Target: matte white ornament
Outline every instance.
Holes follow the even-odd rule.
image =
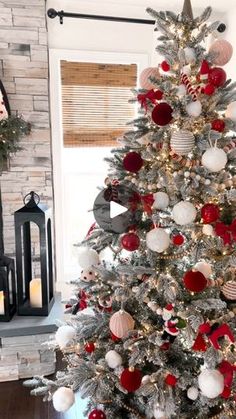
[[[236,122],[236,101],[234,101],[230,103],[227,107],[225,116],[233,121]]]
[[[224,150],[216,147],[212,147],[208,149],[207,149],[202,156],[202,165],[206,168],[211,172],[219,172],[223,169],[225,168],[227,161],[227,156]]]
[[[173,208],[172,215],[173,220],[179,225],[186,225],[192,223],[195,219],[197,215],[197,213],[196,209],[193,204],[187,201],[180,201],[180,202],[176,204]]]
[[[184,66],[182,69],[182,73],[188,75],[192,74],[191,73],[191,67],[188,65]]]
[[[195,139],[194,136],[191,131],[185,130],[180,130],[174,132],[171,138],[170,144],[172,149],[179,155],[186,155],[190,153],[194,147],[195,143]]]
[[[203,234],[204,234],[208,236],[213,236],[215,235],[213,226],[209,224],[205,224],[202,229]]]
[[[107,363],[110,368],[114,369],[122,365],[122,359],[119,353],[118,354],[115,350],[111,350],[107,352],[105,356],[105,359]]]
[[[110,319],[109,326],[111,331],[117,338],[121,338],[125,337],[128,333],[128,332],[133,330],[134,328],[135,322],[131,315],[127,312],[124,310],[119,310],[119,311],[113,314]]]
[[[156,311],[158,307],[157,303],[154,301],[149,301],[148,304],[147,304],[150,309],[154,312],[156,312]]]
[[[91,270],[85,270],[85,269],[81,271],[80,278],[81,280],[86,282],[95,281],[96,278],[95,273],[94,271],[90,269]]]
[[[204,396],[209,398],[207,399],[213,399],[221,394],[224,389],[224,377],[219,371],[215,370],[206,369],[201,372],[201,373],[198,378],[198,385],[203,395]]]
[[[194,49],[189,47],[185,47],[187,48],[184,48],[185,58],[185,60],[187,64],[191,64],[195,63],[196,59],[196,55]]]
[[[165,412],[159,407],[155,407],[153,413],[154,418],[157,419],[166,419]]]
[[[194,387],[190,387],[187,391],[187,396],[189,399],[194,401],[195,400],[198,398],[199,393],[198,389]]]
[[[183,84],[179,85],[179,86],[177,90],[177,96],[181,98],[182,97],[186,95],[187,90],[185,85]]]
[[[153,207],[154,209],[158,209],[163,210],[167,208],[169,204],[169,196],[164,192],[156,192],[155,194],[154,192],[154,196],[155,202],[154,200]]]
[[[53,403],[54,409],[59,412],[65,412],[70,409],[70,407],[75,403],[75,399],[74,392],[69,388],[65,387],[61,387],[57,389],[53,395],[52,399]]]
[[[209,278],[210,275],[211,277],[212,272],[212,268],[210,264],[206,262],[202,261],[198,262],[194,267],[194,269],[195,269],[200,272],[207,278]]]
[[[202,110],[202,106],[200,101],[198,99],[197,101],[193,101],[189,103],[186,107],[186,110],[189,116],[197,117],[201,115]]]
[[[67,325],[62,325],[64,326],[60,326],[56,332],[55,337],[55,339],[58,345],[62,348],[66,347],[69,342],[75,337],[76,333],[75,329],[71,326]]]
[[[84,269],[88,269],[92,266],[97,265],[99,262],[99,256],[96,250],[88,248],[89,247],[84,247],[80,249],[78,257],[78,262],[80,266]]]
[[[142,382],[141,380],[142,385],[146,385],[146,384],[150,383],[150,376],[148,375],[146,375],[142,377]]]
[[[162,253],[163,252],[169,247],[170,243],[170,239],[169,235],[164,229],[160,228],[155,228],[147,233],[146,236],[146,243],[148,248],[153,251],[158,253]]]

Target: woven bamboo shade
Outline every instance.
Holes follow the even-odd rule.
[[[135,117],[135,105],[127,102],[132,98],[131,88],[135,88],[137,83],[137,64],[126,65],[120,64],[104,64],[61,61],[62,108],[64,145],[65,147],[112,146],[116,144],[117,137],[121,136],[127,130],[126,123]]]

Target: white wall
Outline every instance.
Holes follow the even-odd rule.
[[[113,52],[148,53],[151,61],[151,57],[154,47],[154,29],[153,25],[145,25],[126,23],[65,18],[63,25],[59,25],[58,18],[55,19],[48,19],[49,43],[50,48],[85,50]],[[61,10],[82,13],[99,14],[128,17],[139,17],[148,19],[149,17],[145,12],[145,7],[128,6],[127,4],[122,6],[113,3],[85,1],[47,0],[47,8],[52,7]]]

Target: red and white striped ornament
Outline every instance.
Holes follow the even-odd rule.
[[[236,300],[236,281],[232,280],[233,281],[228,281],[227,284],[226,282],[222,288],[222,293],[227,300],[232,301]]]
[[[117,179],[113,179],[111,183],[112,193],[112,199],[114,202],[118,202],[118,191],[117,186],[119,186],[119,181]]]
[[[200,85],[196,87],[193,87],[189,78],[187,75],[187,74],[182,73],[181,78],[181,83],[185,85],[188,93],[192,96],[193,101],[197,101],[198,97],[199,94],[202,93],[204,89],[203,86]]]

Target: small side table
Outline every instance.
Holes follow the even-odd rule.
[[[36,375],[49,375],[55,373],[55,365],[56,359],[54,351],[42,344],[48,341],[51,336],[53,336],[57,328],[55,321],[63,319],[63,311],[61,301],[61,294],[56,294],[55,302],[50,312],[48,317],[41,317],[15,316],[9,323],[0,323],[0,382],[17,380],[23,378],[30,378]]]

